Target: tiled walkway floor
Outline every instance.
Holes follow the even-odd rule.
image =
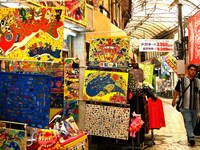
[[[147,148],[147,146],[134,148],[130,146],[120,146],[120,147],[113,143],[110,145],[106,143],[102,145],[108,145],[110,146],[105,146],[95,145],[97,146],[91,145],[89,146],[89,150],[134,150],[138,149],[153,150],[200,150],[200,137],[196,137],[196,145],[193,147],[190,146],[187,141],[186,134],[181,113],[177,112],[176,109],[171,106],[171,103],[172,99],[167,99],[160,97],[163,102],[163,106],[165,115],[166,127],[164,127],[159,130],[153,130],[154,139],[154,146],[151,141],[150,139],[150,145],[149,143]],[[147,138],[152,136],[151,135],[151,131],[147,136]]]
[[[164,112],[165,114],[166,127],[162,128],[159,130],[154,130],[155,145],[154,145],[151,147],[145,148],[148,150],[190,150],[200,150],[200,137],[196,137],[196,146],[193,147],[189,146],[188,142],[187,141],[186,134],[185,130],[181,113],[177,112],[176,109],[171,106],[171,99],[167,99],[161,98],[163,101]]]

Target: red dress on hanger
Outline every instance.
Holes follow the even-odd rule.
[[[163,108],[162,100],[158,98],[155,100],[154,101],[151,97],[149,98],[148,99],[148,103],[149,119],[149,128],[152,129],[161,129],[159,128],[164,127],[166,126],[165,121],[164,113]]]

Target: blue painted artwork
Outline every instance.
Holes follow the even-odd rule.
[[[111,74],[107,74],[106,76],[102,76],[98,75],[97,77],[93,79],[88,83],[86,87],[86,91],[89,96],[97,96],[100,92],[104,92],[106,94],[110,92],[118,92],[123,94],[124,96],[125,94],[125,92],[121,89],[123,88],[121,88],[115,84],[115,81],[111,78]],[[105,87],[109,85],[112,84],[113,86],[113,87],[112,91],[108,91]],[[102,81],[104,82],[101,82]]]
[[[51,77],[46,75],[27,74],[17,73],[10,73],[0,72],[0,120],[19,122],[28,124],[28,126],[39,128],[44,128],[48,127],[49,121],[50,106],[51,82]]]

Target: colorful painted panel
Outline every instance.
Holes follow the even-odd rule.
[[[87,104],[86,107],[85,126],[85,131],[87,131],[89,135],[93,135],[106,137],[115,138],[119,139],[128,140],[128,131],[130,116],[130,108],[123,108],[119,107],[107,106],[99,105]]]
[[[77,58],[67,58],[64,63],[64,96],[65,100],[69,101],[74,100],[78,100],[79,98],[79,59]]]
[[[90,43],[89,57],[88,66],[95,66],[102,67],[111,68],[128,67],[129,62],[130,50],[130,38],[125,36],[126,37],[110,37],[104,38],[106,37],[93,38]]]
[[[62,77],[52,77],[52,81],[50,82],[52,82],[51,87],[51,91],[54,92],[63,92],[64,90],[64,78]]]
[[[84,81],[83,99],[85,100],[98,101],[103,102],[116,103],[125,104],[127,99],[128,78],[128,73],[120,72],[99,71],[91,70],[85,70]]]
[[[51,102],[50,107],[53,108],[63,108],[63,100],[64,102],[63,98],[64,100],[63,93],[51,93]]]
[[[0,149],[3,150],[25,150],[26,148],[26,132],[22,130],[11,129],[7,128],[0,128],[0,136],[1,134],[0,141]]]
[[[50,100],[51,82],[51,77],[46,75],[25,74],[11,73],[5,73],[1,72],[0,75],[0,120],[11,121],[25,123],[32,127],[43,128],[47,127],[49,123]]]
[[[58,8],[1,8],[0,21],[1,19],[0,36],[0,58],[12,59],[19,60],[23,60],[46,61],[52,61],[57,62],[62,61],[62,52],[64,28],[63,23],[64,25],[64,9]]]
[[[23,61],[8,61],[9,65],[9,72],[34,72],[45,73],[45,72],[47,68],[46,63],[44,62],[39,62]]]
[[[64,110],[64,115],[67,119],[68,118],[72,116],[76,122],[77,120],[78,122],[78,101],[76,100],[72,100],[68,102],[66,102],[66,106]]]
[[[84,0],[71,0],[57,1],[53,1],[47,0],[39,3],[41,4],[41,5],[49,7],[57,7],[64,6],[66,9],[65,14],[67,18],[74,21],[79,23],[83,25],[86,25],[86,1]]]

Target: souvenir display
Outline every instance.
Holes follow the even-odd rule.
[[[52,77],[51,86],[51,91],[54,92],[64,92],[64,78],[62,77]]]

